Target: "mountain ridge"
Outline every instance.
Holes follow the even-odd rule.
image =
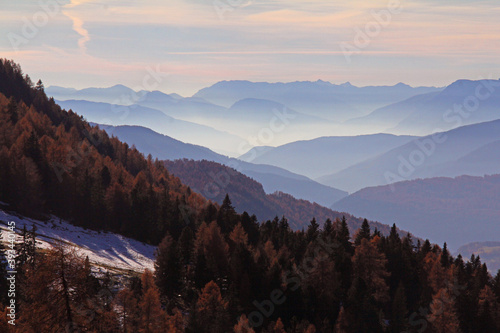
[[[159,134],[151,130],[137,126],[122,126],[120,127],[102,126],[109,134],[116,134],[118,138],[126,142],[130,145],[134,145],[146,155],[151,154],[155,157],[160,158],[167,157],[170,159],[180,159],[188,157],[192,157],[197,160],[206,159],[210,161],[214,161],[232,167],[264,184],[267,193],[272,193],[276,191],[281,191],[286,192],[300,199],[305,199],[317,202],[324,206],[329,206],[334,202],[347,195],[347,193],[331,187],[320,184],[306,177],[275,166],[254,164],[227,157],[210,151],[206,147],[186,144],[177,140],[173,141],[167,136]],[[137,130],[139,134],[131,135],[130,130]],[[178,150],[179,154],[173,154],[172,149]],[[158,143],[153,146],[152,142]]]
[[[446,167],[475,150],[500,139],[500,120],[462,126],[445,132],[418,138],[385,153],[342,170],[336,173],[315,179],[321,183],[353,192],[366,187],[384,185],[407,179],[424,178],[446,176]],[[491,171],[484,168],[480,163],[476,163],[475,167],[478,177],[484,171]],[[454,171],[454,175],[465,174],[460,171],[458,164]]]
[[[456,249],[462,245],[471,241],[492,241],[499,240],[500,228],[497,222],[500,218],[500,208],[498,204],[500,197],[500,174],[478,177],[473,176],[441,177],[403,181],[388,185],[365,188],[335,203],[332,208],[336,210],[347,211],[359,216],[364,216],[372,220],[381,220],[387,223],[396,223],[405,229],[409,229],[418,234],[430,235],[430,240],[437,243],[447,242],[451,249]]]

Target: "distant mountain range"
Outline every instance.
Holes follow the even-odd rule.
[[[497,147],[500,143],[499,126],[500,80],[459,80],[444,88],[425,87],[415,88],[402,84],[379,87],[356,87],[349,84],[337,85],[322,81],[310,82],[270,83],[242,81],[223,81],[201,90],[192,97],[186,97],[154,91],[136,91],[120,85],[108,88],[92,88],[77,90],[58,87],[47,88],[47,94],[66,100],[59,103],[85,116],[89,121],[114,125],[137,125],[146,127],[180,141],[206,147],[221,154],[236,157],[248,162],[271,165],[312,178],[324,185],[352,193],[365,187],[383,185],[403,180],[443,176],[497,174],[500,158]],[[263,172],[252,168],[244,170],[246,174],[262,182],[267,192],[279,188],[304,199],[304,191],[309,192],[307,198],[323,204],[332,203],[330,190],[317,191],[313,181],[301,191],[287,181],[291,177],[278,173]],[[435,140],[439,136],[411,137],[406,133],[431,133],[439,128],[444,130],[442,143]],[[360,132],[376,132],[377,129],[387,129],[390,133],[406,134],[400,136],[379,133],[354,136]],[[157,153],[163,153],[158,145],[150,140],[148,148]],[[211,159],[228,165],[236,161]],[[70,98],[87,99],[100,102],[76,100]],[[176,154],[180,157],[189,157],[193,155]],[[470,127],[461,125],[471,123]],[[372,112],[375,105],[379,108]]]
[[[366,160],[409,142],[416,138],[411,136],[398,136],[387,134],[376,134],[372,135],[327,137],[322,137],[311,140],[303,141],[298,141],[275,147],[256,147],[238,158],[242,160],[260,164],[268,164],[284,168],[296,173],[305,175],[312,178],[317,178],[331,173],[340,171],[350,166]]]
[[[500,233],[500,184],[500,175],[482,177],[462,176],[454,178],[438,178],[422,179],[400,182],[390,185],[366,188],[355,193],[341,200],[333,205],[332,209],[340,211],[347,211],[355,215],[390,224],[395,223],[403,229],[410,229],[418,235],[425,235],[433,242],[441,244],[446,241],[452,250],[473,240],[478,241],[498,241]]]
[[[135,91],[122,85],[118,85],[108,88],[90,88],[79,90],[54,86],[46,89],[46,93],[67,106],[81,109],[82,105],[74,101],[85,101],[105,103],[114,105],[113,110],[119,109],[115,105],[121,105],[141,111],[143,107],[160,111],[173,118],[203,125],[241,138],[237,146],[245,146],[246,150],[255,145],[280,145],[299,140],[308,140],[323,136],[364,134],[360,131],[351,129],[340,123],[345,120],[366,115],[375,109],[419,94],[440,91],[442,88],[426,87],[413,88],[401,83],[394,86],[366,87],[358,87],[348,84],[337,85],[322,81],[281,83],[263,83],[244,81],[223,81],[201,90],[192,97],[185,97],[175,94],[168,94],[158,91]],[[162,131],[155,118],[156,125],[153,129],[186,142],[197,143],[201,142],[212,149],[236,157],[246,151],[233,147],[226,147],[218,141],[218,145],[212,140],[194,137],[196,132],[191,131],[181,137]],[[119,123],[109,123],[113,125],[140,125],[149,127],[145,119],[140,123],[126,119]],[[235,143],[234,139],[225,142]]]
[[[72,88],[68,88],[57,86],[50,86],[45,89],[46,94],[53,97],[57,100],[63,101],[70,100],[83,100],[95,102],[100,102],[119,105],[128,105],[135,104],[135,101],[141,98],[141,97],[148,92],[143,90],[137,92],[130,88],[120,84],[114,86],[105,88],[96,88],[92,87],[79,90]]]
[[[136,93],[130,90],[118,89],[116,86],[109,88],[111,97],[118,91],[129,91],[129,95],[116,96],[115,103],[123,102],[128,105],[112,104],[105,102],[98,102],[81,99],[58,100],[58,103],[81,114],[90,121],[112,125],[141,125],[183,141],[207,146],[216,151],[233,156],[240,155],[257,142],[257,144],[267,143],[280,144],[300,139],[310,139],[315,137],[319,134],[330,134],[337,123],[295,111],[282,104],[268,100],[247,98],[237,102],[229,108],[220,107],[198,98],[188,98],[176,97],[157,91]],[[74,95],[78,98],[86,98],[89,89],[92,93],[96,89],[89,88],[72,94],[59,94],[63,99]],[[93,93],[87,97],[91,100],[100,99],[100,94]],[[168,126],[177,120],[176,126]],[[113,99],[107,95],[103,100]],[[58,92],[61,88],[49,91]],[[101,88],[96,90],[101,93]]]
[[[441,88],[429,87],[422,87],[414,88],[401,83],[393,86],[356,87],[348,83],[339,85],[319,80],[315,82],[306,81],[302,82],[276,83],[241,81],[222,81],[199,91],[194,96],[222,106],[229,107],[238,101],[247,98],[267,99],[280,103],[300,112],[334,121],[342,121],[367,114],[372,110],[385,105],[403,100],[412,96],[441,90]]]
[[[214,161],[231,167],[261,183],[266,193],[273,193],[277,191],[288,193],[299,199],[304,199],[325,206],[329,206],[347,195],[347,193],[325,185],[320,184],[304,176],[296,174],[278,167],[267,165],[253,164],[218,154],[204,147],[185,143],[155,132],[147,128],[136,126],[116,126],[98,125],[109,134],[115,136],[122,141],[132,145],[136,145],[137,149],[146,155],[151,154],[154,158],[172,160],[185,158],[197,160],[203,160]]]
[[[500,119],[500,80],[458,80],[441,91],[436,91],[411,97],[405,100],[382,107],[363,117],[347,121],[345,124],[356,128],[398,134],[425,135],[437,132],[448,130],[465,125]]]
[[[173,160],[186,158],[189,159],[221,161],[227,158],[212,151],[206,147],[182,142],[170,137],[156,132],[146,127],[125,125],[123,126],[112,126],[99,124],[98,126],[109,134],[114,136],[130,145],[134,145],[137,149],[145,154],[151,154],[156,158],[163,160]]]
[[[415,139],[403,145],[377,156],[349,167],[341,171],[316,179],[321,183],[348,191],[352,193],[366,187],[390,184],[398,181],[443,176],[474,175],[481,176],[487,174],[500,173],[500,154],[498,149],[500,137],[500,120],[499,120],[460,127],[446,132]]]
[[[201,144],[216,148],[220,153],[225,153],[237,151],[239,144],[244,140],[235,135],[220,131],[207,126],[174,118],[158,110],[134,104],[129,106],[79,100],[69,100],[65,101],[57,101],[57,103],[66,109],[70,109],[82,116],[89,122],[118,126],[119,125],[138,125],[146,127],[163,134],[167,134],[176,139],[195,144]]]

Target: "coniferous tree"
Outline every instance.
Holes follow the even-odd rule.
[[[323,233],[328,237],[332,235],[333,231],[333,223],[332,223],[331,219],[328,218],[325,222],[323,226]]]
[[[139,316],[138,301],[133,291],[128,288],[124,288],[119,291],[115,299],[115,303],[117,307],[117,313],[119,317],[122,327],[124,333],[129,333],[138,332],[139,328]]]
[[[371,235],[371,231],[367,219],[364,219],[361,228],[358,232],[355,239],[355,245],[358,246],[361,244],[361,240],[364,239],[370,239]]]
[[[139,327],[139,332],[150,333],[158,332],[161,328],[164,315],[163,311],[161,308],[160,297],[159,292],[156,286],[153,275],[147,268],[141,277],[142,287],[142,296],[138,304],[140,310]]]
[[[388,300],[389,296],[389,289],[386,280],[390,275],[386,268],[387,260],[384,254],[378,250],[377,245],[380,240],[377,236],[372,240],[363,239],[359,247],[356,248],[355,253],[352,259],[353,263],[353,270],[354,278],[358,278],[364,281],[371,296],[378,302],[384,302]]]
[[[19,289],[22,290],[23,296],[21,304],[22,314],[19,318],[19,325],[25,331],[45,331],[73,329],[84,326],[87,320],[84,315],[88,312],[76,311],[86,299],[84,260],[77,256],[74,251],[66,248],[61,244],[36,261],[35,266],[24,265],[26,278],[22,280],[22,284]]]
[[[335,327],[335,332],[338,333],[349,333],[349,321],[347,317],[346,312],[343,306],[342,306],[339,313]]]
[[[271,332],[269,333],[286,333],[285,329],[284,328],[283,322],[282,322],[281,318],[278,318],[278,319],[274,325],[274,326]]]
[[[200,296],[196,304],[196,312],[197,328],[199,332],[225,332],[229,327],[229,319],[227,311],[227,301],[223,300],[219,287],[213,280],[204,287]]]
[[[315,218],[314,218],[311,220],[306,233],[306,238],[308,242],[311,242],[315,240],[318,235],[319,231],[319,224],[317,223]]]
[[[500,303],[500,270],[498,270],[496,275],[493,281],[492,289],[496,296],[499,303]]]
[[[15,124],[18,120],[18,104],[13,96],[9,99],[9,103],[7,107],[7,113],[9,117],[8,120],[13,124]]]
[[[177,244],[169,234],[167,234],[158,247],[156,252],[155,271],[155,281],[160,291],[161,295],[171,299],[180,291],[182,283],[181,281],[182,277],[181,257],[178,249]]]
[[[448,288],[441,288],[434,296],[430,308],[431,312],[428,317],[429,322],[431,322],[435,333],[439,333],[460,332],[460,327],[458,318],[455,311],[455,302],[451,292]]]
[[[220,208],[217,215],[217,222],[223,234],[227,234],[233,229],[237,222],[237,214],[227,193]]]
[[[238,322],[234,327],[233,331],[235,332],[233,333],[255,333],[255,332],[251,326],[250,326],[248,318],[247,319],[246,315],[243,315],[239,317]]]
[[[178,243],[181,258],[181,262],[185,265],[189,263],[192,259],[193,255],[194,237],[194,234],[192,228],[188,226],[182,230]]]
[[[180,310],[176,308],[174,310],[172,315],[166,314],[164,331],[166,332],[173,333],[184,333],[185,331],[184,323],[184,319]]]
[[[335,235],[336,235],[335,239],[339,244],[341,246],[349,253],[353,253],[353,249],[352,245],[350,241],[350,234],[345,216],[343,216],[341,221],[336,221],[335,226]]]
[[[478,308],[478,321],[477,330],[481,332],[500,332],[500,305],[497,301],[496,296],[493,292],[489,286],[485,286],[481,291],[479,295]]]
[[[451,262],[450,254],[447,248],[447,246],[446,242],[445,242],[442,250],[440,260],[443,267],[447,268],[450,266]]]

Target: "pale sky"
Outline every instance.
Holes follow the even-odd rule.
[[[55,85],[78,88],[105,87],[120,83],[135,89],[154,88],[169,93],[174,92],[190,96],[199,89],[219,81],[236,79],[257,81],[282,82],[322,79],[334,83],[350,82],[356,85],[390,85],[402,82],[412,85],[443,86],[462,78],[500,77],[500,1],[432,0],[323,0],[298,1],[294,0],[73,0],[0,0],[0,57],[14,59],[35,80],[41,78],[46,86]],[[157,80],[152,80],[151,71],[161,71]],[[343,48],[352,51],[346,58]]]

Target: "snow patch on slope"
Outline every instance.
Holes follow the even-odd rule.
[[[78,227],[71,224],[54,216],[46,222],[20,216],[15,214],[0,210],[0,227],[2,230],[2,241],[7,241],[7,222],[14,221],[16,226],[17,242],[21,241],[21,233],[24,226],[26,226],[27,230],[31,230],[34,224],[37,228],[36,233],[37,247],[45,249],[51,248],[54,243],[61,241],[67,245],[75,247],[77,253],[84,258],[88,256],[90,262],[99,267],[103,267],[106,269],[131,271],[139,273],[143,272],[145,269],[154,270],[155,246],[149,245],[117,234],[106,232],[99,232]]]

